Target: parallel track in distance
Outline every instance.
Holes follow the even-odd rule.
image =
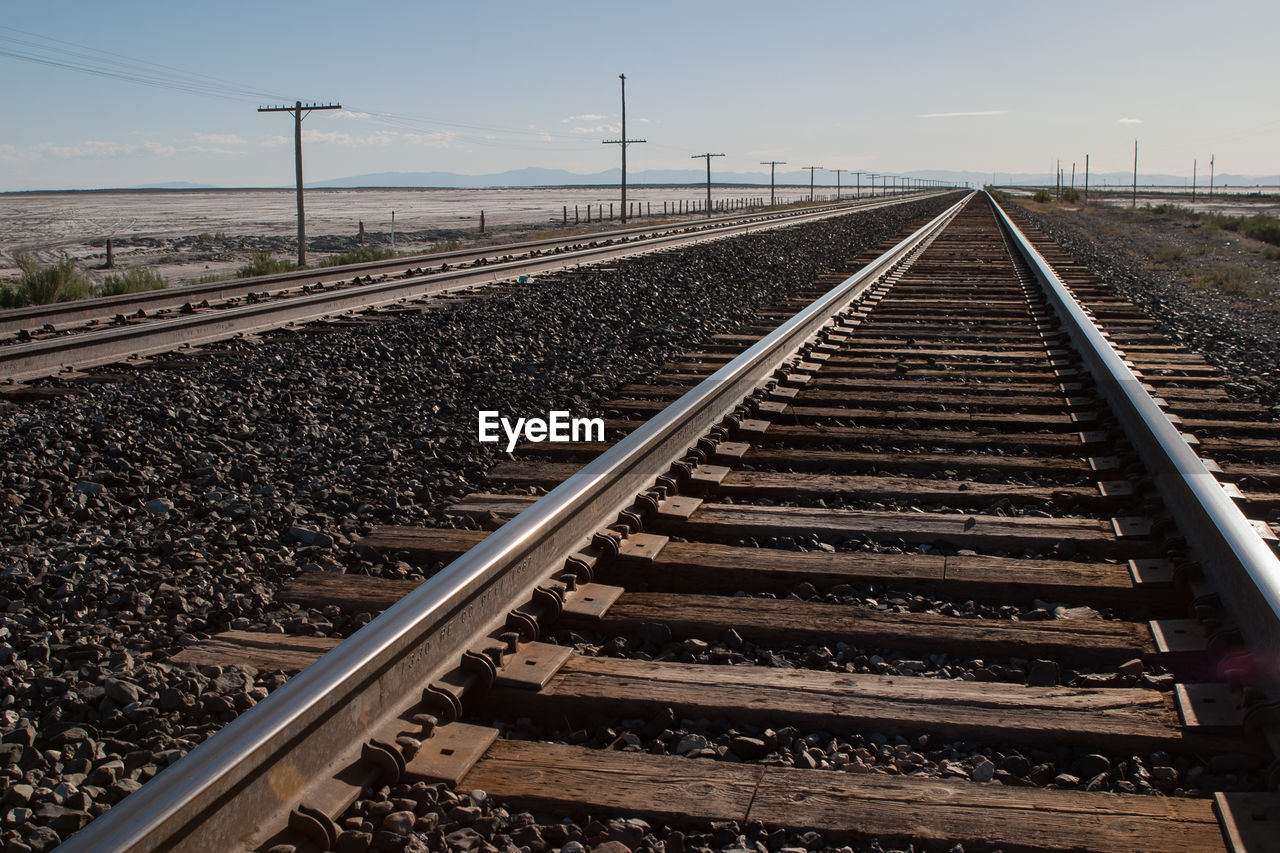
[[[448,255],[435,255],[230,282],[202,285],[0,313],[0,323],[28,323],[39,314],[55,331],[34,337],[25,334],[0,347],[0,383],[12,384],[243,335],[294,323],[307,322],[430,295],[653,251],[675,249],[707,240],[804,223],[929,197],[925,194],[721,218],[660,229],[639,228],[569,239],[495,247]],[[424,259],[445,267],[435,270],[413,264]],[[102,320],[118,315],[122,320],[105,325]],[[145,317],[127,320],[140,309]],[[219,301],[218,307],[204,305],[211,299]]]

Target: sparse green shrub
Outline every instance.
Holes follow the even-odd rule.
[[[149,291],[167,288],[169,283],[165,277],[154,271],[142,268],[133,268],[120,275],[106,275],[102,289],[102,295],[108,296]]]
[[[1280,218],[1264,213],[1260,213],[1245,219],[1240,223],[1239,232],[1248,237],[1274,245],[1280,245]]]
[[[1156,260],[1163,262],[1168,262],[1181,259],[1185,256],[1185,251],[1181,247],[1174,245],[1164,245],[1156,254]]]
[[[199,284],[214,283],[230,279],[230,275],[223,273],[208,273],[197,278],[194,283]]]
[[[256,253],[251,256],[249,263],[239,268],[237,275],[241,278],[262,276],[292,271],[297,269],[297,265],[292,262],[282,259],[274,258],[265,253]]]
[[[365,246],[352,251],[327,257],[320,261],[319,266],[324,267],[330,267],[350,264],[370,262],[390,259],[396,257],[396,252],[388,247]]]
[[[462,240],[455,238],[444,240],[440,240],[433,244],[430,250],[431,253],[438,253],[456,251],[462,248]]]
[[[1077,203],[1080,199],[1080,193],[1076,190],[1069,188],[1064,188],[1061,193],[1061,200],[1070,203]]]
[[[45,304],[80,299],[88,295],[90,284],[88,278],[76,268],[74,260],[67,258],[48,266],[41,266],[28,255],[20,255],[15,258],[21,272],[16,286],[0,289],[0,306],[8,308]]]
[[[462,248],[462,240],[453,238],[451,239],[437,241],[430,249],[430,253],[438,253],[442,252],[455,251]]]
[[[1032,197],[1035,202],[1044,203],[1048,203],[1052,201],[1052,195],[1046,190],[1039,190]]]

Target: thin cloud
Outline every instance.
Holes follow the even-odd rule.
[[[192,134],[196,141],[203,144],[214,145],[241,145],[248,143],[243,139],[234,133],[224,133],[226,134],[196,132]]]
[[[1124,124],[1141,124],[1143,119],[1135,118],[1131,118],[1125,117],[1117,120],[1117,123]]]
[[[407,141],[412,144],[430,147],[445,148],[449,147],[456,134],[451,132],[434,131],[436,132],[423,133],[405,132],[402,137]]]
[[[576,126],[571,128],[570,132],[576,134],[589,135],[612,134],[619,134],[621,127],[616,124],[601,124],[590,126]]]
[[[371,113],[344,109],[333,112],[331,116],[335,118],[348,119],[366,119],[371,117]]]
[[[582,122],[600,121],[604,119],[605,115],[593,114],[583,114],[566,117],[560,120],[561,123]]]
[[[179,154],[201,154],[223,156],[238,156],[245,152],[203,145],[178,145],[150,140],[138,144],[96,140],[88,140],[75,144],[60,144],[45,142],[19,149],[11,145],[0,147],[0,160],[11,161],[31,161],[48,159],[61,160],[103,160],[129,158],[157,157],[167,159]]]
[[[137,154],[139,146],[131,144],[123,144],[98,140],[86,140],[88,141],[72,145],[60,145],[46,142],[35,145],[31,150],[39,159],[47,156],[57,159],[110,159]]]
[[[1009,112],[1006,108],[1001,110],[967,111],[941,112],[918,115],[918,118],[942,118],[957,117],[1005,115]]]
[[[306,128],[303,132],[303,143],[329,144],[350,147],[366,147],[383,146],[393,143],[399,135],[397,131],[380,131],[364,136],[356,136],[340,131],[324,131]],[[277,136],[269,139],[267,145],[276,145],[281,144],[280,139],[289,142],[292,138]]]

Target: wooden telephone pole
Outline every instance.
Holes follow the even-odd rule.
[[[809,170],[811,174],[811,182],[809,200],[812,204],[814,195],[814,175],[817,170],[821,170],[825,167],[817,166],[810,166],[806,167],[800,167],[804,170]]]
[[[841,201],[841,181],[840,176],[842,172],[852,171],[845,169],[829,169],[837,175],[837,201]]]
[[[299,100],[292,106],[259,107],[257,112],[292,112],[295,119],[295,155],[298,252],[298,265],[301,269],[306,266],[306,251],[303,188],[302,144],[301,125],[303,118],[313,110],[331,110],[342,109],[340,104],[304,104]]]
[[[770,207],[774,206],[775,202],[775,173],[776,165],[786,164],[786,161],[761,161],[761,165],[771,165],[771,182]]]
[[[619,144],[621,151],[621,222],[625,223],[627,219],[626,149],[628,144],[644,143],[648,140],[641,139],[629,140],[626,136],[625,103],[625,74],[620,74],[619,78],[621,82],[621,138],[614,140],[604,140],[601,144]]]
[[[697,155],[691,155],[691,159],[706,158],[706,192],[707,196],[706,205],[706,216],[710,217],[712,213],[711,184],[711,175],[710,166],[711,158],[726,156],[722,153],[706,153]]]
[[[1133,181],[1131,201],[1131,209],[1136,209],[1136,196],[1138,157],[1138,140],[1135,138],[1134,151],[1134,164]]]

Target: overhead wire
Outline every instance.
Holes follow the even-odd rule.
[[[193,95],[247,103],[290,102],[293,98],[217,77],[145,60],[0,24],[0,56],[84,74]],[[596,134],[567,132],[534,128],[518,128],[363,108],[357,105],[347,107],[344,111],[348,117],[412,133],[439,134],[443,143],[455,140],[482,147],[547,152],[583,152],[598,149]],[[684,148],[656,142],[651,147],[674,152],[684,153]]]
[[[211,97],[235,100],[281,99],[278,94],[252,88],[236,82],[122,55],[96,48],[0,25],[0,55],[20,60],[133,83]],[[4,33],[15,33],[29,38],[21,38]]]

